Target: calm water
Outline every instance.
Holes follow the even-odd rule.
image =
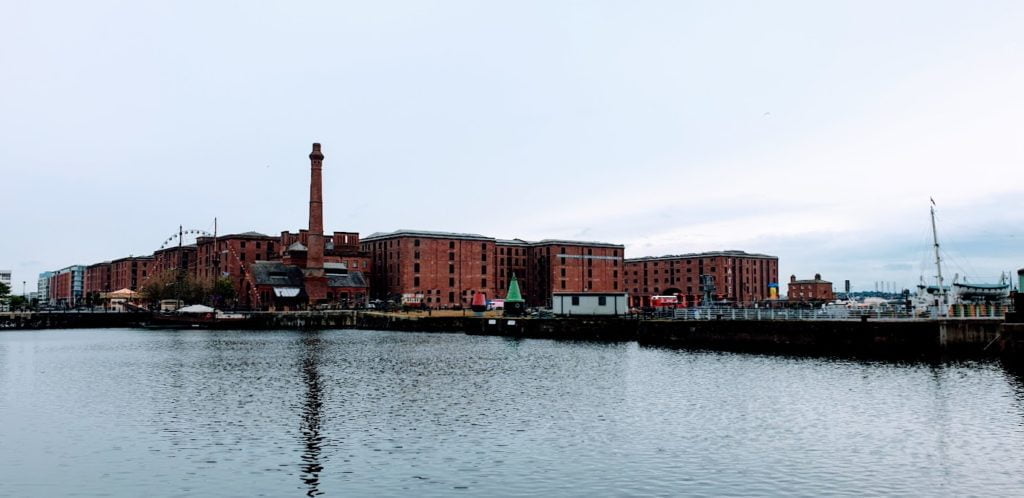
[[[80,330],[76,331],[0,332],[0,495],[232,496],[373,495],[763,495],[786,494],[1019,495],[1024,493],[1024,381],[996,364],[901,364],[678,351],[640,347],[635,344],[594,344],[447,335],[356,331],[280,332]]]

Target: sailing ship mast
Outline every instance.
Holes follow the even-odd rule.
[[[941,300],[938,306],[938,312],[939,316],[946,316],[948,306],[948,302],[946,290],[943,284],[943,280],[940,253],[940,248],[937,236],[937,232],[935,218],[935,204],[934,199],[930,198],[932,205],[930,208],[935,255],[935,261],[937,269],[937,273],[939,293]]]

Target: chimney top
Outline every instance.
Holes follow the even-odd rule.
[[[312,143],[312,151],[309,156],[311,160],[323,160],[324,156],[321,151],[321,143]]]

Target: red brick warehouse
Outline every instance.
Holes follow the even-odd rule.
[[[410,230],[400,230],[392,233],[375,233],[362,240],[363,251],[370,252],[373,296],[379,299],[395,299],[403,295],[422,295],[423,304],[432,307],[467,307],[476,293],[484,293],[490,298],[504,298],[511,275],[515,273],[523,290],[523,296],[529,306],[548,306],[553,292],[568,290],[580,292],[619,292],[619,273],[622,267],[624,249],[622,245],[593,242],[550,240],[531,242],[520,240],[501,240],[478,234]]]
[[[623,275],[623,287],[630,295],[632,307],[650,307],[650,297],[657,295],[678,295],[686,299],[686,305],[697,304],[703,294],[700,283],[700,275],[709,275],[713,277],[715,287],[714,298],[719,301],[725,301],[742,306],[770,299],[769,285],[778,282],[778,257],[741,251],[718,251],[710,252],[629,259],[625,261],[625,271]]]

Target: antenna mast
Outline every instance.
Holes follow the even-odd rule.
[[[930,208],[933,237],[936,262],[939,291],[939,295],[941,296],[941,301],[939,304],[939,316],[945,316],[948,302],[945,288],[943,284],[943,280],[941,264],[940,248],[937,236],[937,232],[935,218],[935,203],[933,199],[931,199],[932,205]]]

